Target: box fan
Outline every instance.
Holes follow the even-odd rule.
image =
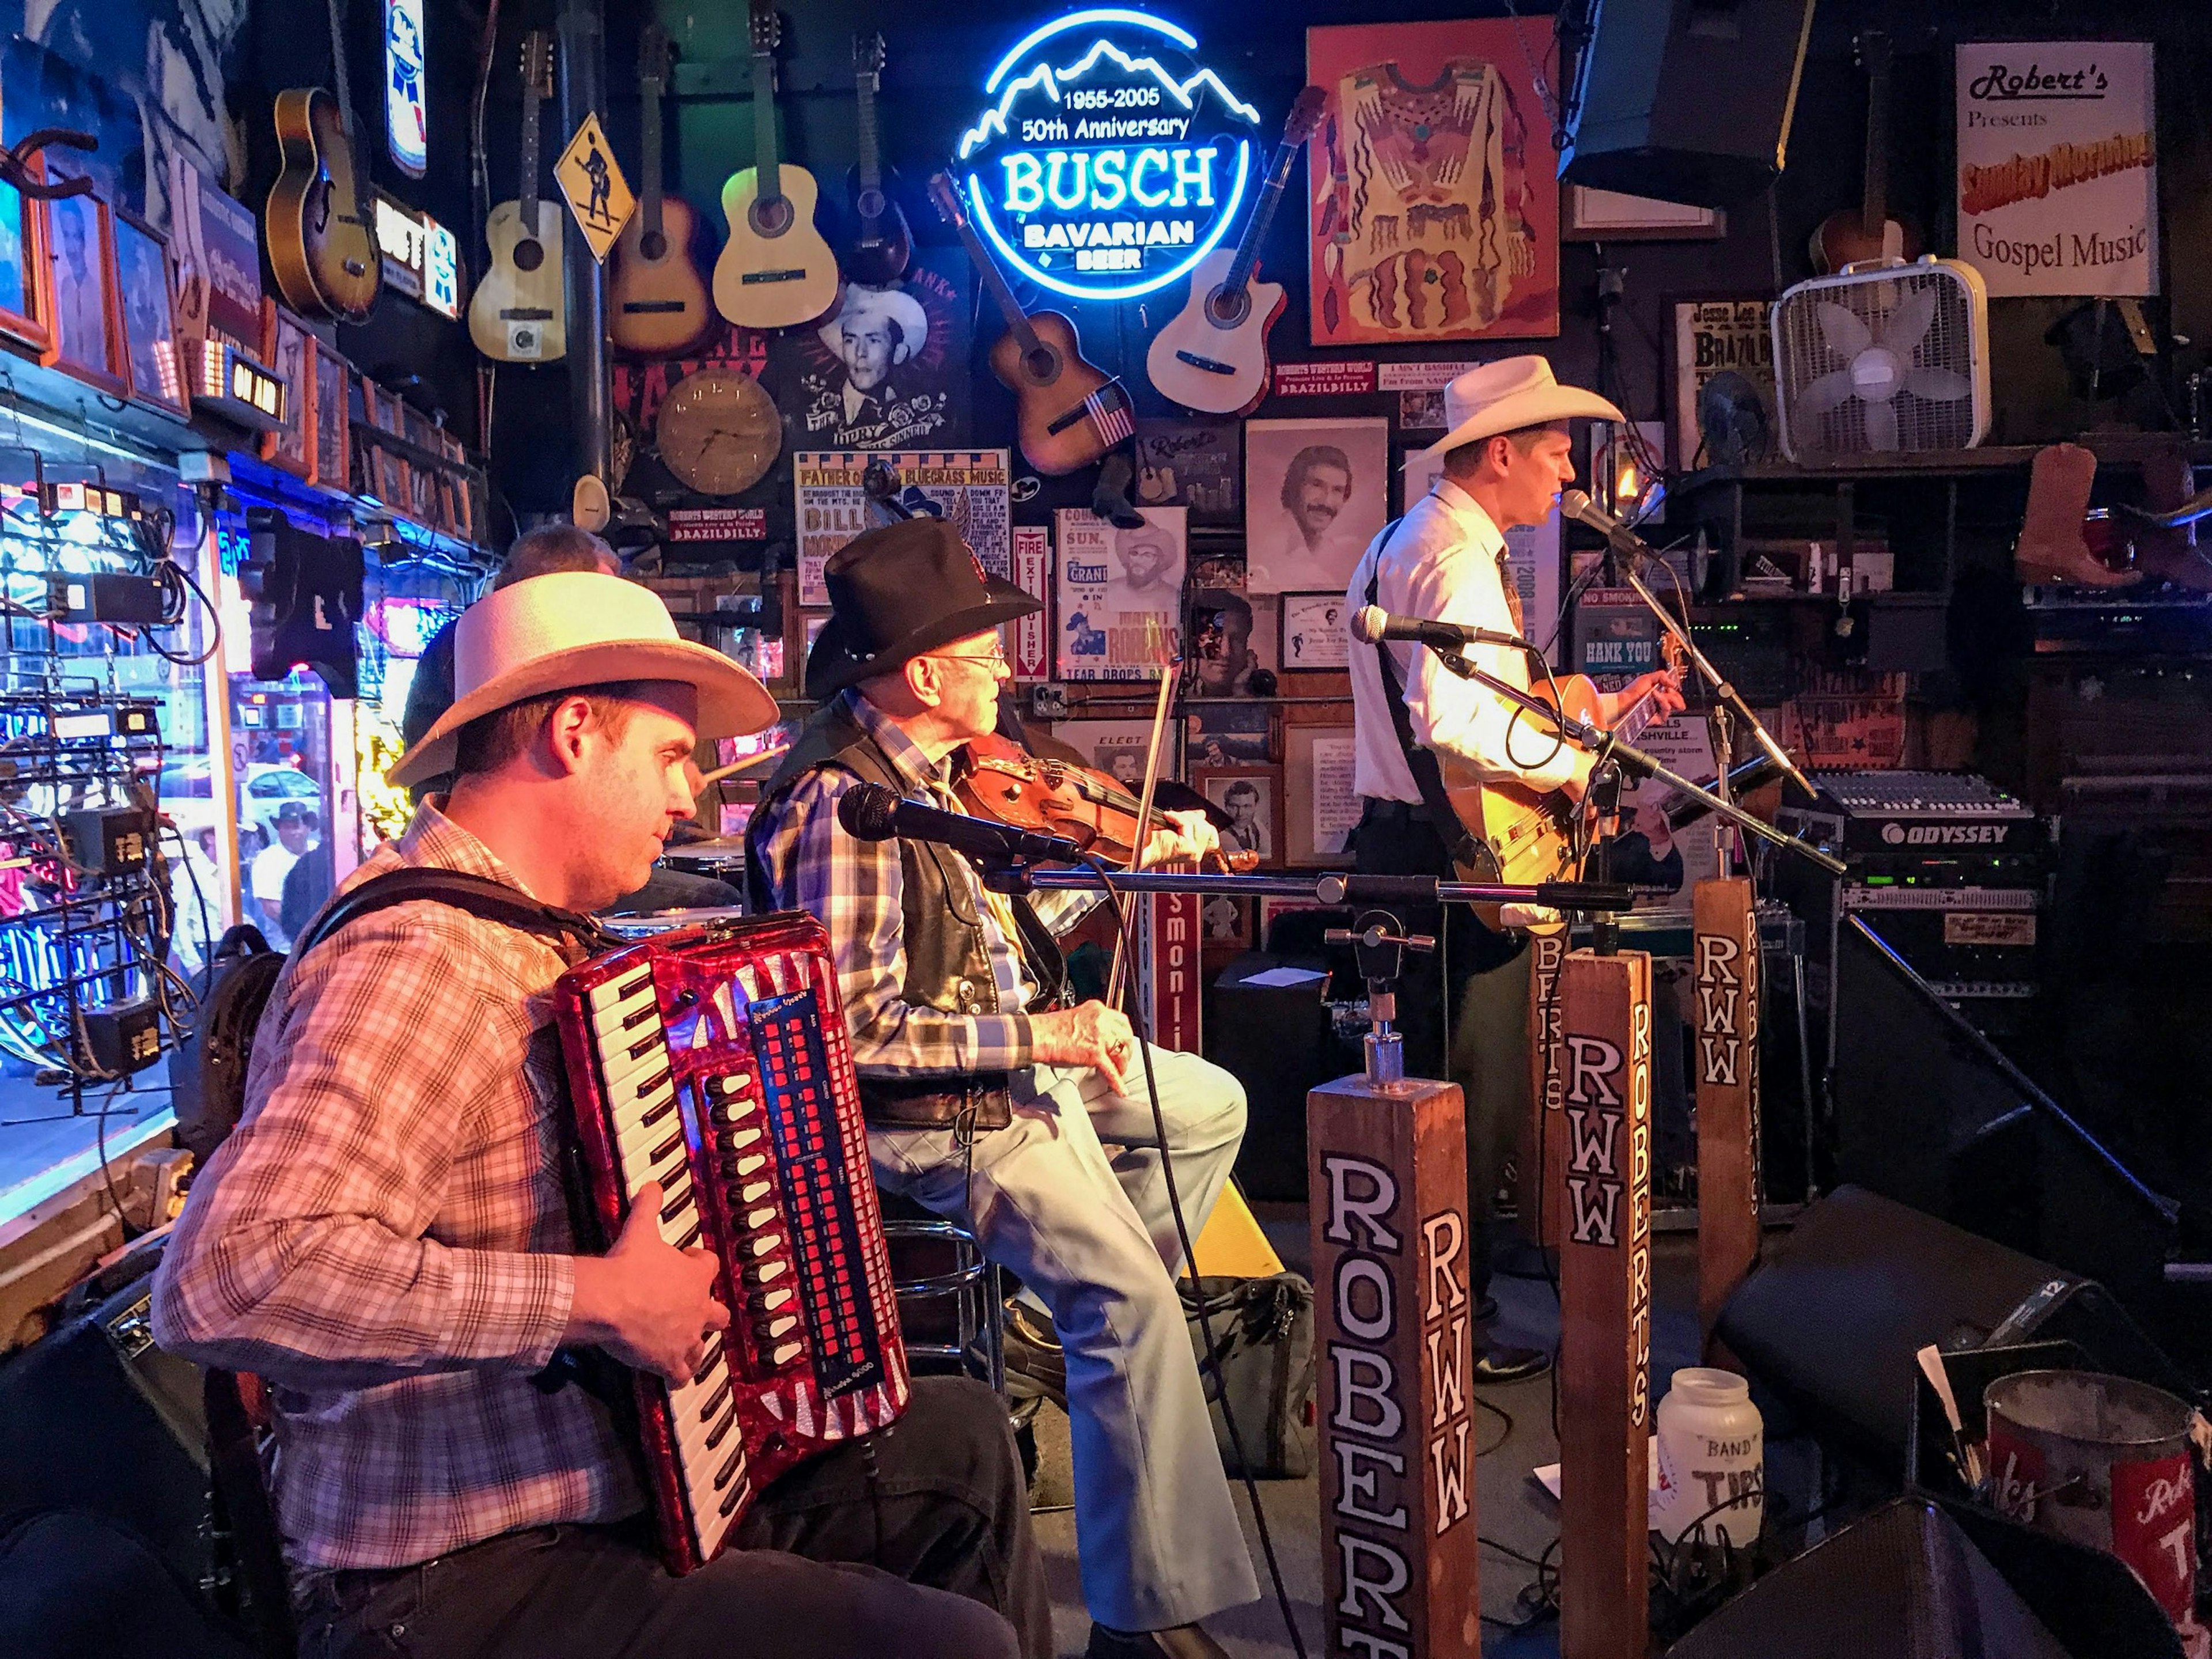
[[[1986,289],[1979,272],[1964,263],[1928,257],[1913,263],[1887,259],[1850,264],[1838,276],[1806,281],[1786,290],[1772,308],[1771,321],[1778,414],[1783,447],[1791,461],[1823,460],[1972,447],[1985,435],[1989,417]]]

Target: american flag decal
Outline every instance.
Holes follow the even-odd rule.
[[[1133,437],[1134,430],[1132,402],[1118,380],[1111,381],[1085,400],[1084,410],[1101,441],[1110,448]]]

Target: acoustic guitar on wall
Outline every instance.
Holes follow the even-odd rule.
[[[814,223],[819,187],[809,171],[781,161],[776,133],[775,52],[781,40],[781,22],[772,9],[755,0],[750,23],[757,164],[732,175],[722,188],[721,206],[731,232],[714,269],[713,295],[717,310],[732,323],[759,330],[793,326],[822,317],[836,301],[841,281],[834,254]]]
[[[611,282],[610,334],[617,349],[640,357],[687,356],[702,344],[716,322],[706,280],[691,256],[699,222],[688,204],[665,192],[662,107],[671,66],[671,42],[658,22],[647,25],[641,40],[639,72],[643,137],[643,165],[638,207],[617,245]]]
[[[1008,329],[991,347],[988,359],[995,374],[1016,396],[1018,441],[1023,456],[1039,473],[1052,477],[1070,473],[1100,459],[1108,450],[1133,435],[1133,409],[1126,387],[1083,357],[1076,325],[1066,316],[1049,311],[1025,314],[999,267],[970,223],[957,184],[941,171],[931,179],[929,191],[941,215],[958,233],[981,280],[1000,311]]]
[[[847,280],[872,286],[886,286],[902,276],[912,256],[911,230],[902,210],[886,192],[874,107],[885,54],[881,34],[854,38],[854,61],[859,161],[848,180],[848,210],[851,234],[838,248],[838,263]]]
[[[1322,118],[1327,94],[1310,86],[1297,96],[1246,231],[1233,251],[1217,249],[1194,268],[1186,305],[1156,336],[1148,351],[1147,372],[1157,390],[1190,410],[1218,414],[1248,414],[1267,394],[1270,374],[1266,337],[1285,305],[1281,285],[1254,282],[1259,251],[1286,185],[1290,166]]]
[[[1917,258],[1923,248],[1917,228],[1889,214],[1887,196],[1891,81],[1893,64],[1891,42],[1885,31],[1864,30],[1854,40],[1856,55],[1868,76],[1868,112],[1861,205],[1830,214],[1814,232],[1809,246],[1811,260],[1820,275],[1837,275],[1849,264],[1863,260]]]
[[[479,350],[495,362],[532,364],[555,362],[565,356],[566,294],[561,204],[539,197],[541,103],[553,92],[552,45],[549,32],[534,30],[525,40],[522,51],[523,106],[518,199],[500,204],[486,220],[485,234],[492,261],[471,303],[470,332]]]
[[[268,244],[271,267],[287,305],[306,316],[360,323],[372,313],[381,289],[381,262],[362,169],[353,140],[352,108],[338,0],[328,3],[337,97],[320,88],[285,89],[276,94],[273,116],[283,166],[267,198]]]

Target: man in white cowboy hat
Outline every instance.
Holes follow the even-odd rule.
[[[850,284],[843,304],[835,317],[817,331],[822,342],[843,362],[847,375],[842,394],[842,426],[852,427],[886,419],[886,413],[899,399],[893,371],[911,361],[927,342],[928,319],[922,305],[904,289]]]
[[[1048,1654],[1050,1619],[1018,1461],[997,1397],[964,1379],[921,1379],[896,1427],[808,1464],[764,1492],[734,1548],[681,1579],[659,1565],[632,1448],[602,1398],[552,1364],[558,1351],[597,1348],[627,1366],[688,1380],[728,1312],[714,1300],[713,1257],[664,1243],[651,1186],[605,1255],[577,1254],[563,1179],[563,1073],[546,993],[569,961],[557,935],[507,925],[483,909],[422,898],[364,913],[307,945],[280,974],[259,1022],[240,1121],[197,1180],[154,1285],[153,1328],[163,1346],[207,1364],[258,1372],[270,1384],[277,1445],[273,1503],[293,1579],[303,1652],[539,1658],[618,1653],[850,1659],[894,1651],[958,1658]],[[392,769],[392,781],[456,775],[348,884],[410,868],[465,872],[566,912],[587,912],[639,884],[692,799],[686,770],[699,740],[762,729],[777,712],[758,682],[716,652],[682,640],[658,597],[617,577],[580,572],[542,575],[493,592],[463,614],[455,637],[455,701]]]
[[[1506,530],[1543,523],[1575,476],[1569,422],[1580,418],[1623,419],[1606,398],[1558,382],[1546,358],[1526,355],[1480,366],[1455,378],[1446,389],[1447,434],[1422,454],[1443,462],[1434,488],[1375,539],[1354,568],[1344,601],[1348,618],[1370,604],[1395,613],[1544,639],[1553,619],[1522,617],[1517,592],[1504,566]],[[1353,642],[1349,654],[1355,714],[1355,787],[1365,803],[1352,846],[1360,872],[1451,876],[1453,848],[1463,833],[1437,786],[1436,753],[1450,754],[1487,780],[1511,780],[1581,799],[1592,770],[1590,756],[1565,744],[1493,694],[1453,674],[1424,646]],[[1414,931],[1444,933],[1445,949],[1402,982],[1398,1006],[1409,1074],[1455,1079],[1466,1092],[1474,1295],[1485,1305],[1491,1267],[1491,1221],[1503,1160],[1529,1103],[1526,1029],[1528,958],[1520,939],[1486,929],[1463,905],[1401,917]],[[1501,1382],[1541,1372],[1545,1354],[1489,1340],[1474,1362],[1477,1381]],[[1465,652],[1476,666],[1523,690],[1531,682],[1521,652],[1479,645]],[[1646,688],[1642,681],[1605,700],[1602,723]],[[1660,717],[1683,705],[1670,680],[1658,690]]]

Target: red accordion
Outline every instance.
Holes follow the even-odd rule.
[[[672,932],[599,956],[562,976],[555,993],[590,1200],[608,1238],[618,1232],[635,1192],[652,1180],[662,1184],[661,1233],[672,1245],[709,1249],[722,1264],[717,1294],[732,1313],[693,1382],[678,1389],[648,1375],[637,1377],[638,1413],[667,1564],[680,1574],[714,1558],[758,1490],[799,1461],[891,1423],[905,1407],[910,1387],[848,1034],[826,933],[811,916],[791,913]]]

